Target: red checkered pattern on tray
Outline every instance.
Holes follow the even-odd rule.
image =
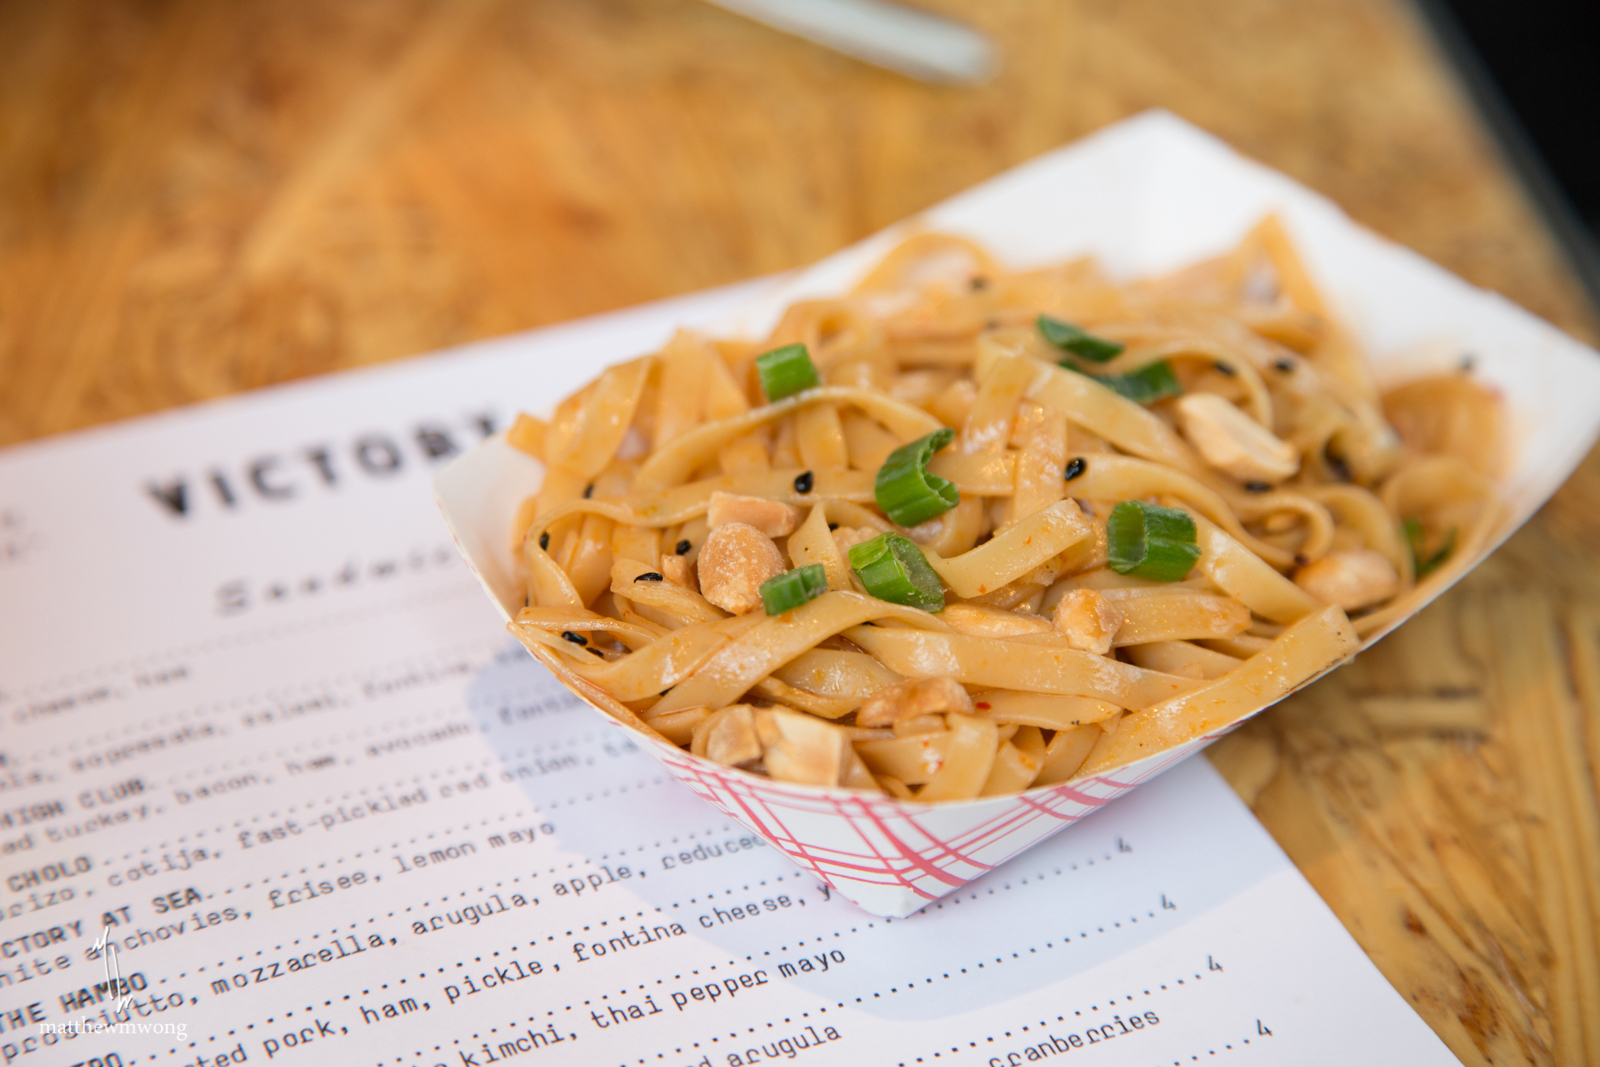
[[[1194,741],[1113,773],[1064,783],[1045,791],[930,807],[906,802],[885,795],[821,789],[773,781],[722,767],[661,742],[643,741],[648,749],[680,782],[790,856],[795,862],[854,902],[867,887],[899,888],[929,902],[944,896],[1183,760],[1209,741],[1209,737]]]

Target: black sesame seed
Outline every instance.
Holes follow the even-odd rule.
[[[1069,481],[1073,480],[1082,475],[1087,468],[1086,460],[1082,457],[1074,457],[1066,466],[1064,472],[1064,480]]]
[[[604,654],[600,649],[593,647],[589,647],[587,650],[592,654],[600,658],[604,658]]]
[[[1292,373],[1294,369],[1294,363],[1288,359],[1277,359],[1273,365],[1276,370],[1282,373]]]
[[[541,533],[539,544],[541,550],[548,550],[550,541],[550,535],[548,531]]]
[[[582,635],[571,631],[563,631],[561,635],[563,639],[581,646],[588,646],[588,639]]]
[[[583,494],[583,499],[591,499],[594,489],[594,483],[589,483],[585,488]]]
[[[1304,567],[1309,563],[1309,559],[1304,554],[1296,554],[1294,557],[1294,562],[1297,567]]]
[[[1324,459],[1330,471],[1339,479],[1345,481],[1351,481],[1351,473],[1348,465],[1344,458],[1335,452],[1331,440],[1324,448],[1323,453]]]
[[[989,281],[986,277],[980,276],[975,276],[970,279],[969,285],[972,291],[982,291],[988,287]]]
[[[691,542],[686,538],[677,542],[675,546],[675,554],[682,556],[687,554],[692,548]]]
[[[1236,369],[1230,364],[1218,361],[1214,365],[1215,369],[1223,375],[1231,377],[1237,374]]]
[[[1272,487],[1270,484],[1262,481],[1248,481],[1243,484],[1246,491],[1253,493],[1263,493],[1271,491]]]
[[[663,576],[660,572],[644,572],[638,576],[633,580],[636,582],[644,581],[659,582],[663,580]]]
[[[998,319],[990,318],[985,323],[985,330],[995,330],[999,328],[1000,324]]]
[[[1472,373],[1475,368],[1476,362],[1476,357],[1469,353],[1463,355],[1459,364],[1459,369],[1461,373],[1468,374]]]
[[[814,486],[814,474],[811,470],[803,472],[794,479],[793,486],[796,492],[800,494],[809,494],[812,490]]]

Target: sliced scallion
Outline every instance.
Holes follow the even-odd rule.
[[[1181,395],[1183,391],[1182,386],[1173,371],[1170,362],[1164,359],[1149,364],[1127,374],[1101,376],[1089,375],[1094,380],[1116,392],[1121,396],[1136,403],[1147,405],[1165,397]],[[1061,365],[1079,373],[1086,373],[1065,360]]]
[[[850,547],[848,554],[851,565],[869,594],[879,599],[936,612],[941,611],[944,605],[944,594],[941,582],[916,544],[901,534],[889,532]]]
[[[1194,520],[1183,511],[1138,501],[1122,501],[1114,507],[1108,519],[1108,566],[1118,573],[1154,581],[1173,582],[1186,578],[1201,555]]]
[[[1147,405],[1161,399],[1182,394],[1183,389],[1168,360],[1159,360],[1127,374],[1108,377],[1104,381],[1121,395],[1137,403]]]
[[[1126,346],[1121,343],[1096,336],[1069,322],[1042,314],[1036,320],[1038,330],[1047,341],[1059,348],[1096,363],[1107,362],[1122,352]]]
[[[1448,560],[1455,550],[1457,538],[1457,529],[1451,528],[1437,551],[1431,554],[1426,553],[1425,532],[1423,525],[1419,520],[1412,518],[1404,521],[1404,532],[1414,563],[1415,576],[1419,580],[1425,578],[1436,570]]]
[[[778,615],[799,607],[828,590],[828,584],[825,569],[821,564],[808,564],[778,575],[764,582],[758,589],[767,614]]]
[[[933,454],[953,441],[954,431],[948,427],[942,428],[891,452],[878,471],[875,482],[875,498],[880,507],[893,522],[908,527],[927,521],[955,507],[960,501],[959,489],[947,480],[927,472],[926,467]]]
[[[805,345],[797,343],[779,347],[756,357],[756,367],[763,390],[769,402],[774,402],[789,396],[820,385],[821,381]]]

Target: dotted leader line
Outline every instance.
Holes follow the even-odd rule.
[[[975,971],[981,971],[991,964],[985,959],[971,966],[943,973],[940,977],[945,980],[956,980],[962,975],[970,975]],[[887,992],[891,995],[912,991],[924,985],[931,984],[936,980],[932,976],[891,987]],[[572,938],[581,932],[592,933],[597,927],[610,927],[612,920],[607,919],[566,930],[562,936]],[[620,925],[628,923],[634,920],[647,918],[647,913],[641,910],[630,915],[625,913],[617,916],[615,922]],[[714,896],[731,896],[735,891],[731,887],[716,891],[703,899],[703,903],[711,903]],[[876,999],[883,996],[884,992],[871,992],[855,998],[855,1003],[865,1003],[869,998]],[[741,893],[768,886],[767,880],[760,880],[753,886],[746,884],[739,889]],[[685,901],[674,903],[668,906],[674,909],[679,908],[686,904],[702,903],[702,897],[692,897]],[[1143,995],[1147,997],[1168,989],[1169,985],[1161,984],[1154,990],[1144,990]],[[852,933],[877,927],[878,923],[874,922],[850,928]],[[778,877],[777,881],[781,882],[787,879],[803,879],[804,875],[799,872],[794,872],[790,875]],[[745,1036],[754,1035],[759,1032],[757,1027],[746,1027]],[[416,906],[423,908],[435,906],[436,901],[428,900]],[[555,942],[557,935],[551,934],[542,939],[546,944]],[[993,964],[1002,964],[1009,961],[1003,956],[996,956]],[[740,1032],[736,1030],[729,1033],[729,1041],[740,1038]],[[466,960],[457,960],[454,966],[459,969],[467,967]],[[725,966],[731,968],[740,966],[736,959],[730,959]],[[530,949],[537,949],[539,941],[537,938],[526,945]],[[1097,1014],[1100,1010],[1100,1005],[1089,1005],[1088,1011]],[[501,957],[500,951],[492,951],[489,957],[491,961]],[[1091,935],[1086,931],[1079,931],[1078,940],[1086,939]],[[447,906],[450,894],[443,899],[436,902],[438,906]],[[449,973],[445,967],[435,967],[436,975]],[[1109,1009],[1117,1006],[1117,998],[1111,998],[1107,1003]],[[329,932],[335,936],[346,936],[340,929],[336,928]],[[745,956],[745,962],[757,962],[754,953]],[[487,962],[481,954],[473,957],[473,961],[478,963]],[[718,1036],[713,1036],[707,1040],[714,1045],[723,1039]],[[1060,939],[1063,945],[1071,943],[1073,939],[1068,935]],[[1120,928],[1123,923],[1116,921],[1109,924],[1112,930]],[[228,964],[226,960],[219,960],[215,967],[227,968]],[[1019,959],[1023,956],[1021,951],[1011,953],[1011,959]],[[1108,933],[1106,926],[1097,926],[1096,933]],[[423,971],[418,974],[419,979],[430,978],[429,972]],[[516,951],[518,945],[512,944],[506,950],[507,954]],[[625,987],[618,992],[618,997],[627,995],[630,991]],[[575,1006],[569,1004],[564,1007],[563,1012],[575,1011]],[[671,981],[680,981],[684,978],[681,973],[673,976]],[[1074,1013],[1075,1018],[1082,1018],[1085,1012],[1081,1009]],[[945,1054],[941,1051],[931,1053],[932,1058],[939,1058]],[[1189,979],[1177,979],[1175,985],[1183,986]],[[838,1001],[835,1008],[843,1008],[847,1006],[846,1001]],[[1134,994],[1129,994],[1122,998],[1131,1003],[1134,999]],[[1049,949],[1054,947],[1055,941],[1048,941],[1043,947]],[[468,895],[467,891],[461,891],[453,895],[464,898]],[[656,979],[655,985],[661,986],[669,979]],[[273,951],[284,951],[285,945],[275,945]],[[362,990],[362,996],[369,996],[372,992],[371,988]],[[653,909],[656,914],[665,914],[665,908],[657,908]],[[778,948],[780,953],[789,951],[789,946],[785,945]],[[700,969],[693,969],[690,974],[697,977],[701,974]],[[717,965],[711,965],[705,969],[712,972],[718,970]],[[383,983],[379,989],[385,991],[391,987],[388,983]],[[582,1002],[582,1006],[591,1006],[594,1002],[593,999]],[[785,1025],[792,1024],[793,1016],[784,1018]],[[270,1017],[264,1025],[270,1025],[276,1021],[276,1017]],[[295,946],[302,944],[302,939],[295,939],[290,943]],[[506,888],[505,882],[496,882],[496,888]],[[487,887],[479,886],[477,892],[484,893],[488,891]],[[1077,870],[1077,865],[1069,864],[1065,870]],[[770,949],[761,954],[767,958],[773,955]],[[267,950],[259,950],[254,954],[259,957],[264,955]],[[1027,949],[1031,953],[1038,952],[1038,945]],[[245,956],[236,956],[236,962],[245,962]],[[397,984],[404,985],[409,980],[401,977]],[[536,1016],[530,1016],[528,1022],[540,1022]],[[773,1029],[777,1023],[766,1023],[766,1029]],[[833,935],[836,939],[842,936],[842,931],[835,931]],[[1014,1036],[1014,1031],[1006,1031],[1003,1036],[1008,1037]],[[951,1053],[960,1052],[959,1046],[952,1046]],[[1008,883],[1001,887],[1002,892],[1012,887]],[[1130,916],[1130,923],[1139,921],[1137,916]],[[609,1000],[609,993],[599,997],[603,1001]],[[376,917],[372,917],[367,920],[369,924],[377,922]],[[1025,1026],[1020,1029],[1025,1033],[1030,1031],[1031,1027]],[[358,928],[358,924],[351,923],[349,929],[354,930]],[[1192,980],[1197,981],[1201,980],[1201,975],[1195,974]],[[1038,1024],[1042,1027],[1049,1025],[1045,1019]],[[1147,912],[1147,918],[1155,918],[1154,912]],[[229,1036],[235,1036],[238,1030],[229,1030]],[[1066,1016],[1060,1015],[1057,1021],[1067,1021]],[[969,1047],[974,1048],[978,1047],[977,1042],[970,1042]],[[641,991],[648,990],[646,985],[636,987]],[[389,912],[390,917],[400,917],[396,912]],[[196,973],[207,971],[207,967],[202,966]],[[311,940],[320,940],[320,935],[313,935]],[[810,1018],[810,1013],[802,1013],[802,1018]],[[919,1057],[915,1062],[923,1062],[927,1057]],[[521,883],[521,878],[515,878],[512,883]],[[548,873],[554,873],[558,869],[551,867]],[[553,970],[559,970],[559,964],[553,964]],[[186,978],[189,974],[185,972],[178,977]],[[806,939],[802,939],[796,948],[804,944]],[[692,1047],[699,1048],[700,1043],[692,1043]],[[1026,880],[1019,880],[1018,885],[1026,884]],[[547,1016],[554,1017],[554,1012],[546,1012]],[[254,1029],[254,1024],[249,1024],[246,1029]],[[408,907],[404,911],[412,912],[414,908]],[[480,1035],[474,1034],[472,1039],[477,1040]],[[441,1050],[443,1046],[435,1046],[436,1051]],[[680,1054],[683,1050],[679,1048],[674,1054]],[[991,1037],[985,1040],[992,1041],[999,1040]],[[518,1025],[513,1020],[508,1026]],[[325,1001],[325,1005],[331,1005],[332,1001]],[[1057,869],[1056,874],[1066,873]],[[404,1062],[402,1057],[395,1062]],[[639,1063],[647,1063],[642,1058]],[[531,877],[537,877],[536,871]],[[416,1055],[423,1055],[419,1050]],[[664,1057],[664,1052],[657,1057]],[[308,1006],[307,1011],[314,1010]],[[820,937],[813,940],[821,941]],[[825,1008],[818,1011],[826,1012]],[[1111,858],[1107,856],[1102,860]]]
[[[999,1036],[987,1035],[981,1041],[969,1040],[964,1048],[959,1044],[951,1046],[947,1052],[942,1048],[911,1059],[899,1062],[896,1067],[907,1067],[952,1055],[965,1054],[984,1045],[996,1044],[1005,1039],[1014,1039],[1023,1034],[1046,1030],[1053,1025],[1048,1019],[1042,1019],[1036,1024],[1023,1025],[1015,1030],[1005,1030]],[[1155,998],[1164,993],[1177,993],[1177,987],[1186,987],[1204,980],[1199,972],[1179,978],[1144,989],[1138,993],[1129,993],[1108,998],[1104,1002],[1106,1012],[1113,1012],[1122,1004],[1135,1004],[1142,998]],[[1083,1022],[1101,1026],[1096,1020],[1109,1018],[1101,1013],[1101,1004],[1090,1004],[1087,1009],[1075,1009],[1070,1017],[1063,1013],[1056,1016],[1055,1023],[1077,1024]],[[1138,1032],[1128,1028],[1127,1033]]]

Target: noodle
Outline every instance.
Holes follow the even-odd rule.
[[[510,629],[565,684],[623,722],[717,763],[777,779],[937,802],[1006,794],[1106,771],[1226,727],[1330,669],[1459,574],[1490,539],[1502,509],[1493,479],[1502,464],[1500,402],[1465,372],[1419,379],[1382,394],[1350,335],[1335,323],[1277,220],[1268,217],[1231,252],[1167,277],[1115,285],[1089,261],[1009,273],[971,241],[924,233],[895,248],[850,295],[794,304],[765,343],[721,342],[681,331],[660,352],[608,369],[542,420],[522,415],[507,439],[545,464],[543,487],[517,509],[516,551],[528,599]]]

